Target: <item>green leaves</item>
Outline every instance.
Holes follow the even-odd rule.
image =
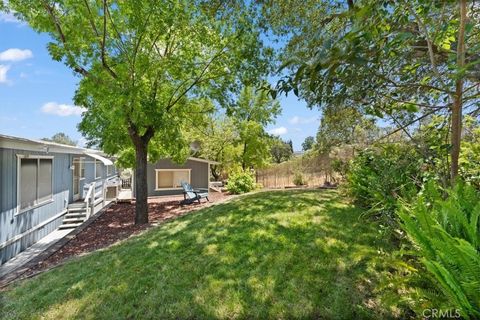
[[[8,7],[15,11],[37,31],[48,33],[53,39],[48,48],[53,59],[64,63],[82,77],[74,101],[88,109],[79,127],[89,140],[99,141],[108,153],[118,153],[133,146],[133,138],[154,131],[150,158],[153,162],[161,156],[184,158],[187,143],[182,132],[194,123],[198,115],[213,112],[213,108],[201,104],[207,98],[225,105],[230,97],[238,92],[241,83],[246,82],[254,83],[268,71],[268,52],[260,40],[253,12],[240,0],[231,8],[209,8],[207,4],[200,4],[195,1],[84,1],[55,1],[31,3],[25,0],[8,1]]]
[[[480,210],[479,193],[469,185],[458,183],[454,189],[447,190],[448,197],[444,200],[441,193],[437,192],[438,186],[430,182],[421,196],[411,205],[404,204],[398,214],[402,221],[402,226],[410,238],[418,247],[418,252],[427,271],[431,274],[442,291],[448,297],[450,304],[446,308],[458,308],[463,318],[477,318],[480,314],[480,302],[478,298],[480,283],[480,255],[478,255],[480,234],[480,227],[478,223],[478,217]]]

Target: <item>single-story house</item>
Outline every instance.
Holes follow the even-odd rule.
[[[66,227],[74,227],[82,223],[87,217],[88,207],[81,200],[88,196],[92,201],[92,207],[95,212],[95,206],[101,206],[106,203],[101,198],[106,186],[107,179],[115,177],[117,173],[112,161],[98,150],[87,149],[38,140],[34,140],[4,135],[0,135],[0,265],[4,263],[61,226]],[[70,206],[75,206],[75,210],[70,210]]]
[[[209,188],[210,174],[210,165],[218,165],[219,163],[214,161],[192,157],[189,157],[184,164],[177,164],[169,159],[162,159],[154,163],[148,163],[147,170],[147,174],[148,196],[159,196],[178,195],[184,193],[180,182],[187,182],[194,188]]]

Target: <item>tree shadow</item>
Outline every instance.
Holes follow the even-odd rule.
[[[262,192],[214,207],[203,209],[196,214],[182,217],[109,249],[91,254],[15,287],[6,296],[6,310],[23,319],[42,315],[47,318],[70,317],[103,319],[122,318],[318,318],[324,319],[369,318],[392,318],[398,316],[377,301],[374,289],[386,267],[383,261],[391,248],[386,241],[377,236],[374,226],[359,219],[360,211],[342,201],[335,191],[294,190],[286,191]]]

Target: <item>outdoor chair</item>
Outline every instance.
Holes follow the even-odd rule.
[[[196,201],[198,201],[198,203],[202,203],[199,201],[203,198],[204,198],[208,201],[209,201],[208,196],[208,189],[193,189],[191,185],[185,182],[181,183],[183,190],[184,198],[185,199],[181,201],[182,206],[184,204],[190,204]]]

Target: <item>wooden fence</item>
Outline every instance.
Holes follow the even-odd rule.
[[[352,155],[352,149],[345,149],[335,151],[335,153],[327,156],[323,155],[314,154],[295,158],[289,161],[273,165],[267,168],[257,170],[256,175],[257,183],[261,184],[264,188],[286,188],[295,187],[294,178],[296,174],[301,174],[306,185],[313,187],[337,183],[341,177],[333,171],[332,166],[333,159],[340,159],[348,162]]]

